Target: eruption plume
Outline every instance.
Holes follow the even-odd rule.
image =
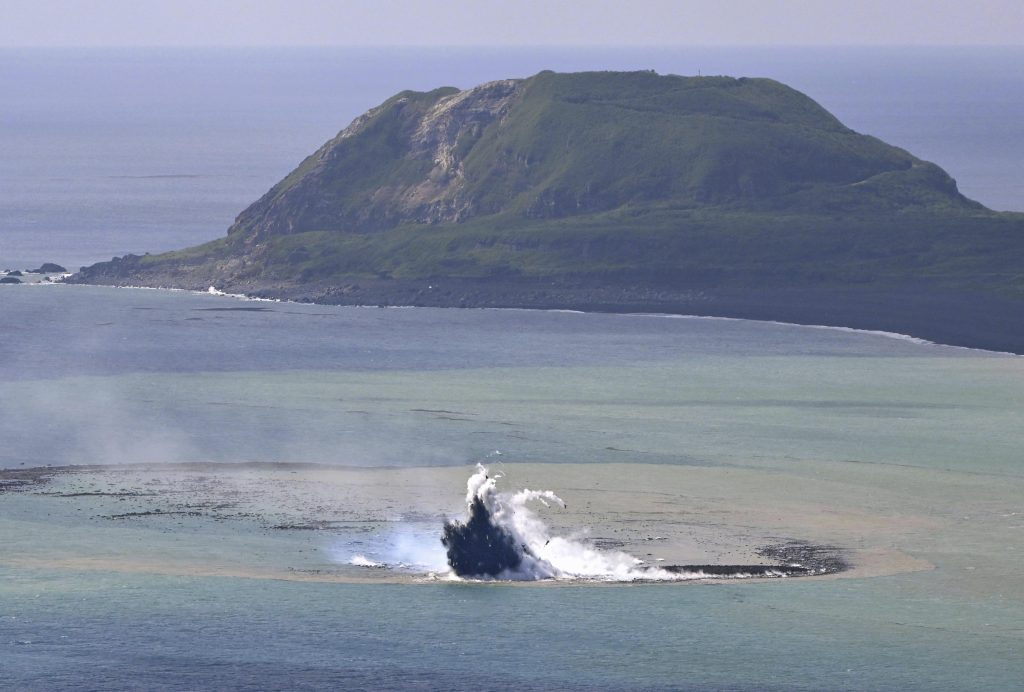
[[[550,502],[566,507],[564,501],[551,491],[523,490],[513,494],[497,492],[497,478],[491,476],[483,465],[478,464],[476,472],[468,479],[466,499],[469,517],[464,521],[449,521],[444,524],[441,541],[446,549],[448,564],[457,576],[516,580],[561,579],[587,579],[607,581],[672,581],[809,575],[837,571],[845,566],[832,548],[796,543],[762,549],[761,555],[789,563],[770,565],[679,565],[652,567],[625,552],[601,550],[584,542],[552,535],[546,524],[530,510],[528,503],[536,500],[549,507]]]
[[[566,505],[554,492],[525,490],[510,496],[503,496],[496,491],[496,478],[491,477],[483,465],[477,464],[477,471],[467,482],[467,502],[470,518],[465,522],[451,521],[444,524],[442,543],[446,548],[449,564],[457,575],[514,578],[543,578],[557,576],[560,571],[536,553],[539,541],[548,542],[547,528],[525,505],[529,500],[550,501]]]
[[[586,578],[623,580],[673,578],[668,571],[640,568],[642,561],[620,552],[601,551],[582,542],[551,535],[548,526],[529,509],[528,503],[537,501],[549,507],[551,503],[565,507],[566,503],[552,491],[523,490],[513,494],[497,492],[497,478],[490,476],[483,465],[478,464],[476,473],[468,480],[466,498],[469,516],[465,522],[451,521],[445,523],[441,541],[446,549],[450,566],[457,576],[509,579]]]

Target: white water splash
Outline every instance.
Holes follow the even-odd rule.
[[[355,554],[348,560],[349,564],[355,566],[373,568],[382,568],[386,566],[384,563],[374,561],[361,554]]]
[[[581,540],[553,535],[544,521],[533,512],[529,505],[533,502],[566,506],[565,502],[552,491],[525,489],[515,493],[502,493],[497,490],[497,482],[502,476],[492,477],[482,464],[477,464],[477,470],[467,482],[466,504],[471,506],[475,498],[480,498],[495,523],[505,529],[524,550],[522,563],[515,570],[503,572],[498,578],[518,580],[561,579],[582,579],[607,581],[674,580],[700,579],[706,576],[696,573],[676,573],[648,566],[641,560],[624,552],[602,550]]]
[[[450,567],[435,524],[421,521],[408,524],[398,519],[396,526],[374,541],[369,553],[354,553],[351,541],[337,542],[327,550],[333,562],[367,568],[396,569],[456,581],[466,580],[533,581],[541,580],[619,582],[654,581],[671,582],[781,577],[791,576],[787,568],[752,565],[749,571],[739,567],[727,571],[713,570],[709,573],[698,567],[663,566],[663,558],[650,564],[623,551],[604,550],[580,538],[556,535],[532,507],[537,502],[547,507],[566,507],[566,503],[554,491],[525,489],[515,492],[499,492],[498,483],[505,475],[500,471],[492,475],[485,466],[479,463],[467,482],[466,502],[468,511],[473,514],[474,503],[482,504],[487,514],[484,520],[508,536],[521,558],[516,568],[508,568],[492,576],[460,576]],[[479,520],[483,513],[478,507],[475,514]]]

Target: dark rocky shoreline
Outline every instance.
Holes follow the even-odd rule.
[[[592,280],[491,279],[487,280],[442,278],[417,280],[356,278],[340,283],[249,282],[216,286],[217,290],[262,298],[332,305],[552,309],[615,313],[658,313],[748,319],[892,332],[943,344],[1024,355],[1024,299],[988,291],[957,289],[922,282],[884,285],[753,286],[746,288],[723,288],[712,286],[669,286],[638,283],[596,283]],[[205,291],[211,286],[212,277],[174,273],[152,275],[128,270],[122,273],[96,270],[99,265],[65,280],[77,284],[160,287]]]
[[[993,295],[928,286],[901,286],[881,288],[824,287],[727,289],[707,288],[681,289],[638,286],[552,285],[441,280],[433,282],[366,281],[324,290],[310,289],[258,290],[250,295],[338,305],[407,305],[431,307],[563,309],[591,312],[632,313],[644,312],[736,318],[892,332],[949,345],[1024,354],[1024,301]]]

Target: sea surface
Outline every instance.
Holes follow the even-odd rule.
[[[249,527],[244,517],[202,527],[185,517],[111,520],[108,513],[153,507],[148,498],[119,498],[113,483],[84,493],[114,492],[104,510],[93,499],[46,489],[0,493],[0,686],[12,689],[319,689],[1013,689],[1024,677],[1024,645],[1020,499],[1024,494],[1024,361],[1019,357],[927,344],[904,337],[736,320],[500,310],[384,309],[267,303],[185,292],[54,285],[4,286],[0,389],[0,466],[198,462],[302,462],[376,468],[420,468],[433,501],[456,515],[474,462],[493,464],[515,484],[522,468],[568,466],[554,490],[573,499],[594,479],[610,490],[669,469],[660,491],[615,504],[599,487],[565,529],[582,536],[596,523],[627,532],[642,515],[656,534],[705,531],[827,541],[880,568],[838,579],[688,585],[568,583],[532,586],[426,581],[347,583],[334,542],[342,528],[284,533]],[[399,515],[388,527],[415,529],[421,547],[437,550],[442,518],[410,506],[372,506],[389,495],[371,484],[337,500],[352,521],[371,509]],[[187,508],[201,507],[193,493],[155,475],[148,484]],[[341,584],[259,573],[270,568],[342,575]],[[359,534],[359,549],[376,560],[383,546],[374,534]],[[250,488],[282,487],[253,470]],[[308,512],[298,493],[289,509]]]
[[[1024,358],[924,343],[909,337],[736,320],[515,310],[385,309],[299,305],[184,292],[55,285],[0,286],[0,470],[67,465],[274,462],[420,471],[444,482],[428,487],[438,504],[458,508],[474,463],[501,464],[512,483],[519,468],[548,469],[565,497],[595,477],[608,489],[668,474],[675,531],[706,530],[828,540],[878,568],[841,578],[707,584],[506,585],[439,581],[324,582],[260,577],[260,566],[330,567],[332,531],[246,533],[244,520],[205,530],[152,517],[149,525],[98,518],[89,499],[0,491],[0,689],[533,689],[852,690],[1017,689],[1024,678],[1024,513]],[[0,265],[23,269],[50,260],[73,267],[119,254],[177,248],[222,234],[234,215],[356,115],[402,88],[459,85],[546,69],[633,68],[775,77],[806,91],[850,125],[937,162],[957,177],[964,193],[998,209],[1024,209],[1021,49],[383,51],[0,51]],[[613,506],[593,490],[589,506],[563,520],[585,535],[589,518],[627,531],[638,513],[657,518],[662,495]],[[182,569],[182,554],[249,565],[251,572]]]

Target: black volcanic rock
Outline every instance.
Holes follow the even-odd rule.
[[[29,271],[32,273],[42,274],[61,273],[67,273],[67,269],[55,263],[46,262],[42,264],[39,268]]]
[[[524,548],[516,544],[514,538],[506,529],[495,522],[481,498],[475,497],[470,506],[470,516],[466,522],[451,521],[444,524],[441,542],[446,548],[448,563],[458,576],[497,576],[507,571],[515,570],[523,562]]]

